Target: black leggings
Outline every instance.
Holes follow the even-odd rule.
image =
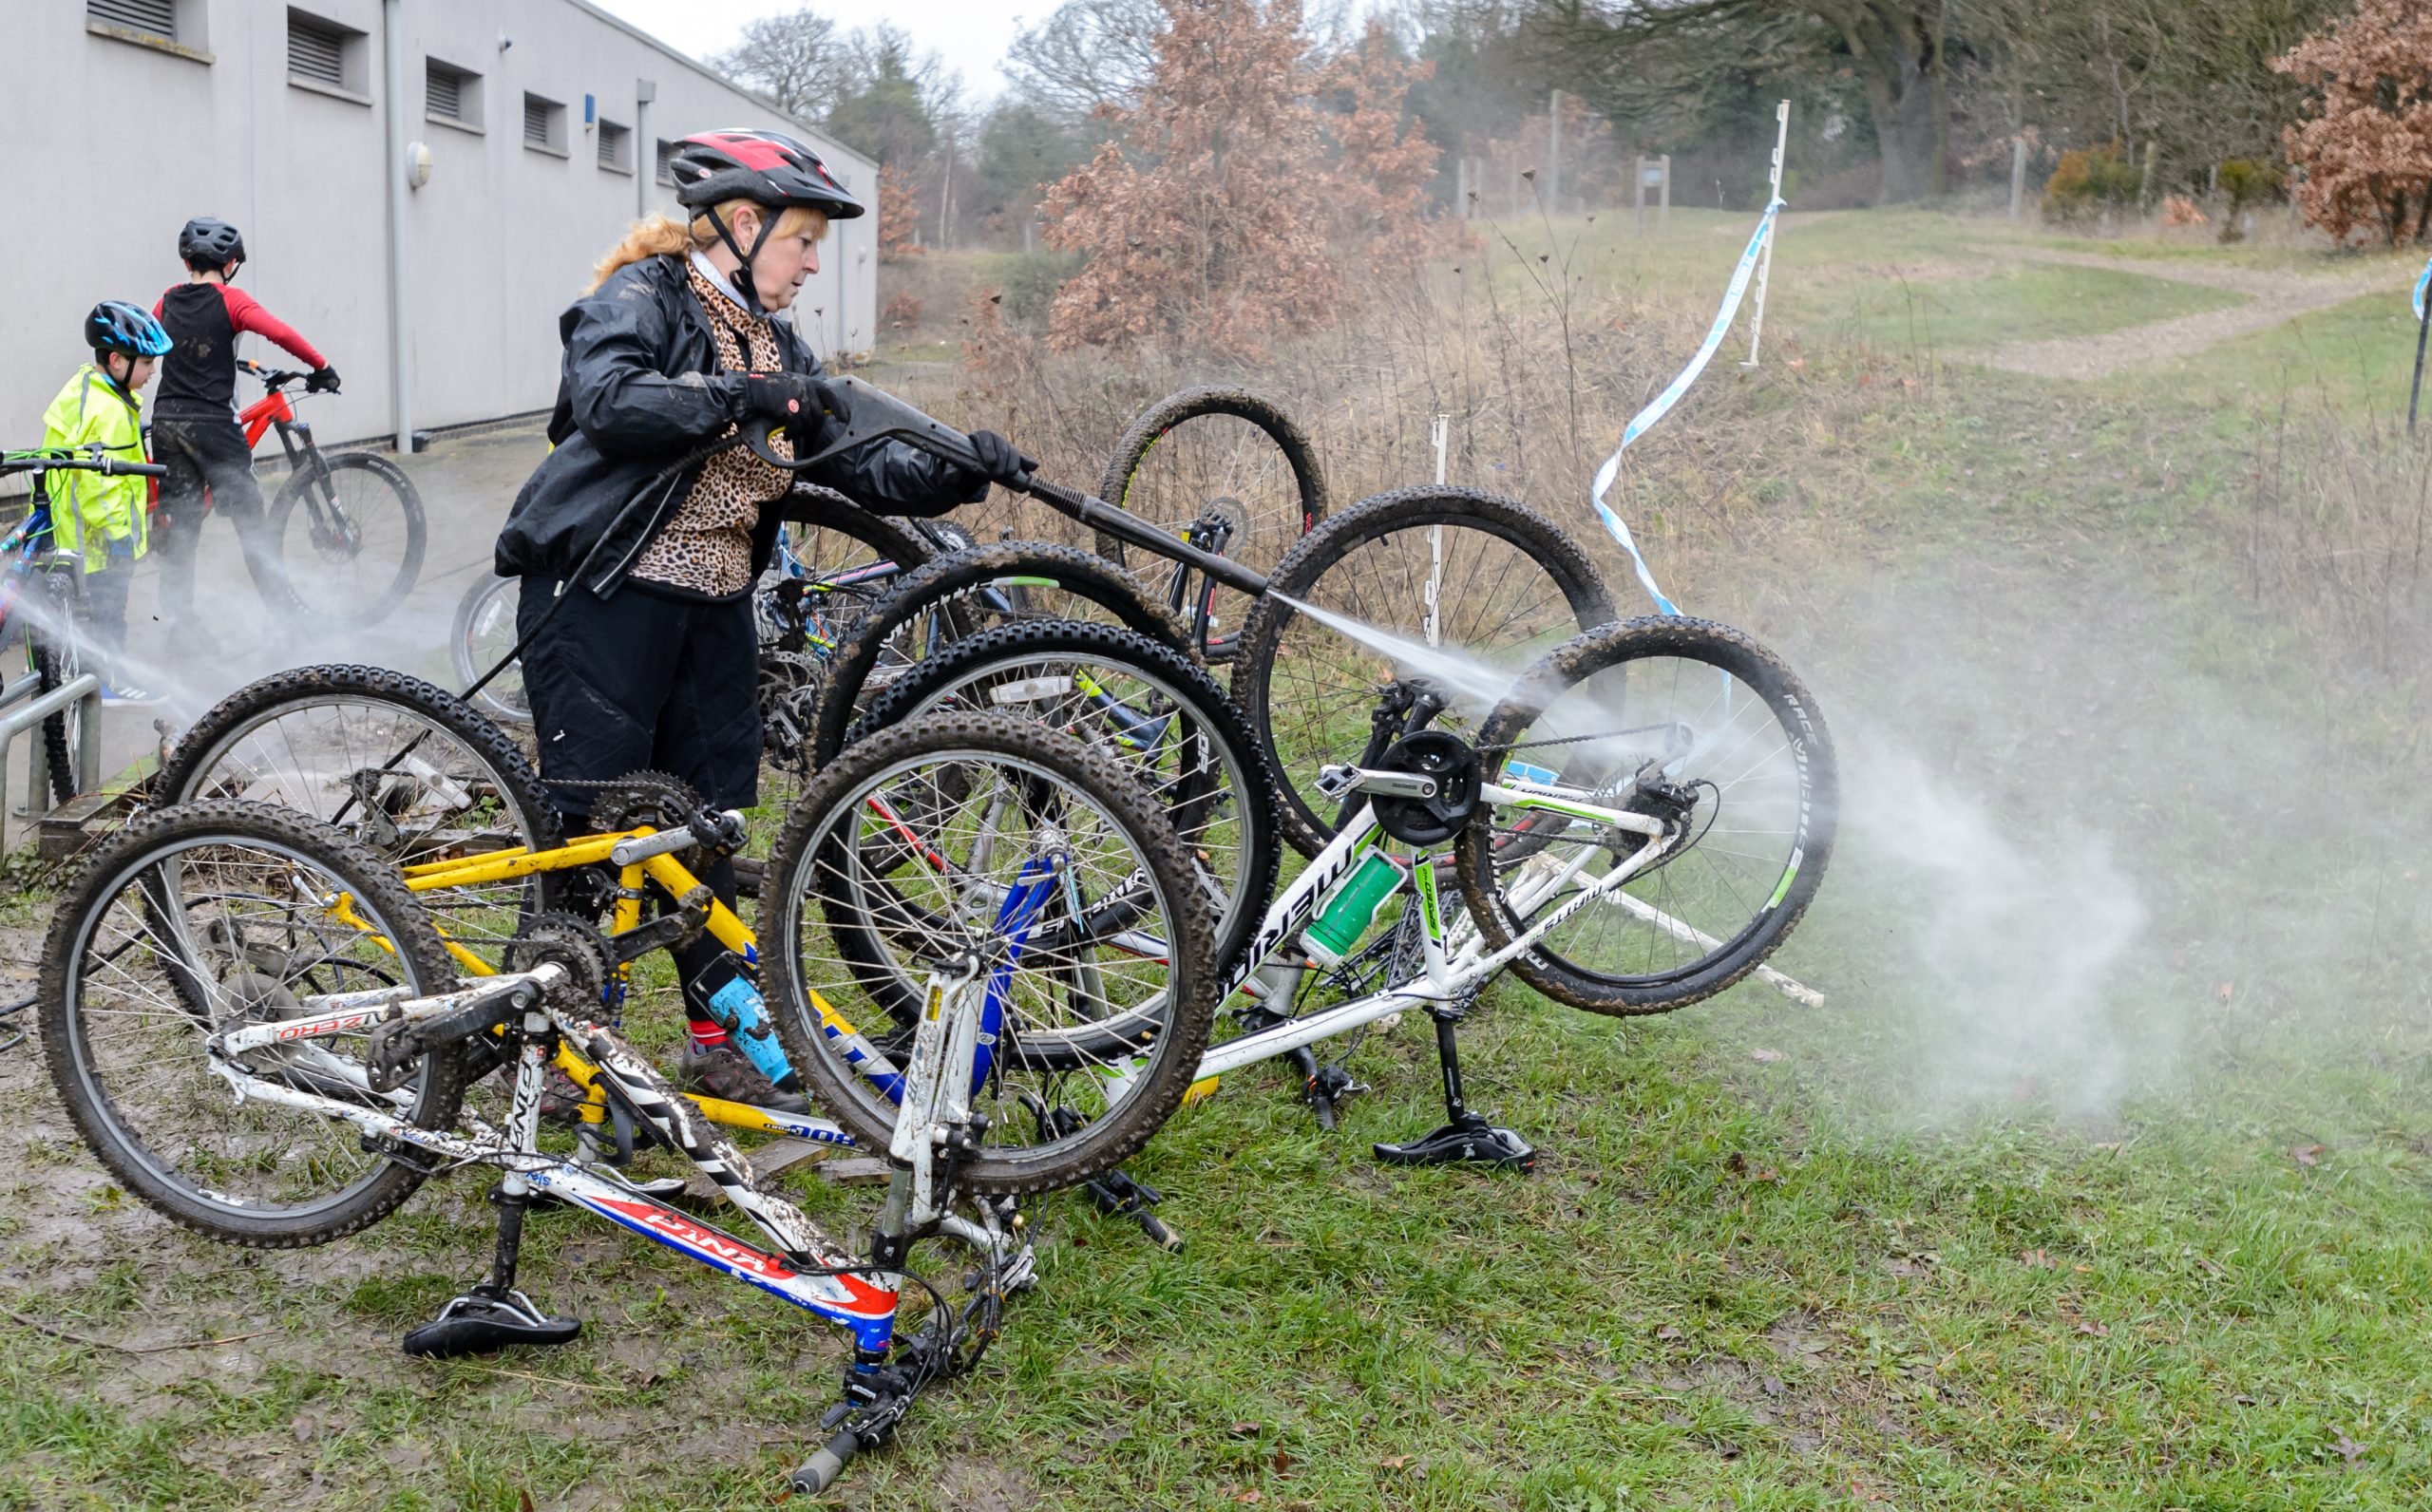
[[[677,596],[629,582],[604,600],[579,585],[569,586],[550,615],[557,582],[527,576],[519,604],[519,636],[539,633],[523,652],[521,665],[545,782],[599,782],[649,768],[674,776],[717,808],[749,807],[756,802],[762,733],[757,696],[758,637],[750,595],[720,601]],[[591,794],[581,788],[557,788],[551,796],[568,813],[587,815]]]
[[[717,808],[749,807],[756,801],[761,738],[757,693],[757,632],[749,596],[716,602],[658,593],[629,583],[604,600],[575,585],[543,625],[558,585],[547,578],[525,578],[519,607],[519,635],[541,629],[521,660],[545,781],[598,783],[647,769],[674,776]],[[709,1000],[742,969],[732,954],[707,933],[672,952],[690,1018],[707,1021]],[[551,797],[569,817],[566,833],[586,831],[594,788],[556,787]],[[700,878],[732,911],[737,902],[737,880],[732,860],[721,860]],[[675,902],[653,888],[655,909],[671,912]]]
[[[226,516],[236,526],[249,573],[266,607],[284,612],[293,602],[264,515],[264,501],[253,471],[251,447],[234,418],[225,420],[158,419],[152,426],[153,455],[168,470],[162,481],[160,506],[163,520],[157,534],[162,564],[157,601],[163,617],[175,621],[192,616],[196,553],[204,516],[203,494],[208,485],[213,511]]]

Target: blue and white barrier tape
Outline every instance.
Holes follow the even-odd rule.
[[[2413,289],[2412,303],[2414,314],[2421,324],[2425,318],[2427,287],[2432,287],[2432,261],[2427,261],[2425,268],[2419,275]]]
[[[1639,578],[1664,615],[1677,615],[1682,612],[1661,590],[1625,523],[1604,499],[1617,476],[1624,452],[1675,406],[1713,358],[1731,327],[1763,249],[1785,202],[1777,198],[1769,203],[1738,265],[1720,307],[1703,341],[1689,364],[1661,393],[1630,421],[1619,444],[1599,469],[1593,483],[1592,501],[1603,523],[1632,559]]]

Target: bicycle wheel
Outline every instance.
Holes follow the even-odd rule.
[[[1615,618],[1612,599],[1597,571],[1575,542],[1545,518],[1514,501],[1467,488],[1424,485],[1378,495],[1328,520],[1288,554],[1248,618],[1232,689],[1277,775],[1286,834],[1305,854],[1314,855],[1333,834],[1340,814],[1314,788],[1322,765],[1358,762],[1366,747],[1379,686],[1421,675],[1452,699],[1454,708],[1436,728],[1468,728],[1500,698],[1521,668],[1572,635]],[[1374,633],[1346,634],[1344,625],[1383,633],[1399,648],[1393,655],[1378,652]]]
[[[973,1087],[973,1110],[989,1121],[956,1179],[975,1190],[1017,1194],[1082,1181],[1135,1154],[1183,1099],[1209,1031],[1216,992],[1211,913],[1170,822],[1111,758],[1065,735],[1002,715],[945,713],[876,733],[822,769],[787,823],[762,893],[760,935],[772,1009],[787,1052],[810,1091],[865,1148],[887,1148],[898,1116],[893,1093],[852,1064],[871,1047],[902,1068],[910,1038],[888,1006],[903,976],[956,957],[976,956],[1002,1011],[988,1069]]]
[[[364,1149],[358,1126],[256,1099],[241,1101],[205,1058],[205,1035],[238,1025],[299,1016],[305,996],[404,984],[419,994],[446,991],[455,980],[439,939],[389,860],[332,827],[267,805],[211,801],[142,814],[98,851],[61,901],[44,943],[40,985],[44,1049],[52,1080],[79,1131],[124,1187],[178,1223],[222,1241],[270,1248],[318,1244],[359,1230],[395,1209],[425,1179],[416,1166]],[[381,1108],[422,1129],[448,1127],[460,1104],[462,1068],[453,1048],[427,1054],[395,1094],[373,1093],[364,1078],[365,1035],[355,1033],[255,1050],[244,1061],[253,1075],[294,1088]],[[332,898],[352,904],[347,917],[330,908]]]
[[[1094,554],[1073,547],[1016,540],[940,555],[897,581],[836,647],[818,694],[813,722],[813,765],[823,765],[836,756],[854,719],[902,671],[950,643],[1004,624],[1031,618],[1111,622],[1188,652],[1190,644],[1179,619],[1150,601],[1132,579]]]
[[[309,614],[339,626],[364,626],[380,621],[405,599],[417,578],[426,548],[427,523],[420,496],[404,471],[390,460],[364,452],[326,457],[327,480],[309,465],[296,471],[281,488],[272,507],[272,537],[291,594]]]
[[[449,638],[451,664],[460,686],[469,687],[513,651],[519,639],[516,624],[522,578],[490,576],[477,578],[457,605]],[[533,719],[518,664],[507,666],[468,700],[486,716],[506,723],[528,726]]]
[[[84,671],[76,641],[66,633],[73,616],[73,590],[62,587],[50,574],[37,574],[27,580],[26,593],[41,595],[39,610],[28,617],[26,641],[39,693],[49,693],[73,682]],[[41,731],[42,758],[53,806],[66,803],[79,791],[75,747],[84,737],[82,701],[44,719]]]
[[[1223,555],[1265,575],[1325,516],[1322,478],[1306,436],[1278,407],[1256,395],[1240,389],[1198,387],[1172,394],[1143,413],[1121,437],[1100,482],[1099,497],[1182,539],[1197,533]],[[1157,598],[1196,626],[1201,613],[1209,616],[1204,649],[1210,663],[1231,658],[1250,602],[1238,591],[1208,583],[1178,565],[1145,558],[1110,535],[1097,533],[1096,550],[1109,560],[1134,569]]]
[[[1794,927],[1818,889],[1833,848],[1838,809],[1834,748],[1811,694],[1779,659],[1741,633],[1711,622],[1667,615],[1604,626],[1560,648],[1531,669],[1480,727],[1477,739],[1489,774],[1555,785],[1580,802],[1661,818],[1668,828],[1662,851],[1613,896],[1580,909],[1512,961],[1511,971],[1549,998],[1614,1015],[1665,1012],[1719,992],[1755,970]],[[1455,844],[1462,896],[1490,950],[1501,949],[1543,915],[1644,847],[1644,838],[1578,818],[1482,804]]]
[[[928,537],[898,520],[871,513],[832,490],[799,484],[782,504],[788,521],[780,553],[758,587],[755,601],[760,634],[759,683],[764,748],[761,808],[781,814],[808,778],[819,692],[839,644],[897,580],[939,555]]]
[[[273,803],[336,825],[381,851],[397,868],[502,848],[548,848],[561,841],[559,816],[528,763],[505,732],[449,692],[396,671],[361,666],[324,666],[280,671],[238,690],[204,714],[170,753],[156,780],[156,793],[167,804],[220,796]],[[542,875],[425,895],[444,936],[490,961],[526,912],[561,906],[568,873]]]
[[[1113,755],[1170,815],[1197,878],[1216,907],[1216,962],[1227,966],[1251,936],[1266,906],[1278,865],[1274,785],[1244,722],[1211,677],[1181,653],[1146,636],[1112,626],[1049,620],[1007,625],[954,645],[916,665],[885,690],[848,733],[846,744],[924,714],[954,709],[1015,714],[1075,736]]]

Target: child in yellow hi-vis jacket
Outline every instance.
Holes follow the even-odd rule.
[[[89,472],[61,470],[48,477],[53,542],[61,551],[82,556],[82,634],[98,654],[104,704],[156,703],[161,695],[134,687],[123,669],[128,588],[137,561],[147,551],[149,482],[145,477],[110,477]],[[154,317],[129,302],[104,301],[86,316],[85,334],[94,361],[80,368],[46,411],[44,446],[80,448],[98,444],[105,455],[131,462],[145,462],[139,391],[150,381],[159,359],[170,350],[170,340]]]

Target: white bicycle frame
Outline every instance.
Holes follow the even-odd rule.
[[[352,1124],[390,1149],[418,1149],[445,1162],[497,1165],[507,1195],[552,1195],[851,1330],[863,1350],[884,1350],[892,1339],[901,1275],[848,1255],[791,1203],[757,1189],[750,1162],[613,1030],[553,1006],[547,997],[569,980],[563,967],[544,963],[531,972],[501,973],[451,993],[417,997],[402,987],[305,998],[303,1015],[222,1030],[206,1040],[207,1061],[240,1102],[254,1100]],[[409,1089],[375,1092],[363,1062],[331,1054],[314,1043],[333,1035],[422,1022],[497,1003],[508,998],[524,1032],[507,1125],[500,1131],[469,1112],[460,1116],[470,1133],[421,1128],[402,1115],[413,1099]],[[618,1098],[705,1175],[774,1242],[773,1253],[676,1211],[609,1168],[539,1151],[540,1105],[549,1059],[542,1041],[552,1029],[580,1049]],[[967,1122],[981,991],[981,973],[968,964],[956,974],[931,974],[931,1008],[950,1030],[944,1058],[930,1064],[917,1047],[900,1125],[925,1137],[897,1141],[904,1171],[888,1210],[912,1234],[941,1230],[994,1257],[1010,1253],[1007,1238],[951,1211],[952,1193],[940,1189],[938,1159],[958,1118]],[[354,1096],[326,1096],[254,1073],[242,1061],[267,1051],[318,1080],[348,1085]]]
[[[1639,849],[1598,877],[1579,880],[1595,847],[1578,846],[1568,861],[1541,853],[1525,860],[1506,891],[1516,916],[1526,917],[1575,884],[1579,889],[1499,950],[1487,953],[1473,922],[1465,913],[1450,922],[1442,915],[1434,852],[1415,853],[1393,896],[1411,893],[1418,904],[1423,965],[1420,974],[1384,990],[1240,1036],[1206,1051],[1196,1074],[1204,1081],[1346,1032],[1410,1009],[1457,1001],[1480,990],[1507,964],[1583,909],[1604,898],[1624,899],[1619,889],[1652,861],[1662,847],[1662,824],[1649,817],[1583,801],[1568,789],[1535,784],[1484,783],[1480,804],[1550,814],[1646,838]],[[1226,989],[1226,999],[1240,992],[1301,935],[1380,831],[1372,804],[1363,806],[1271,905]],[[1360,790],[1360,783],[1398,778],[1340,767],[1350,778],[1342,792]]]

